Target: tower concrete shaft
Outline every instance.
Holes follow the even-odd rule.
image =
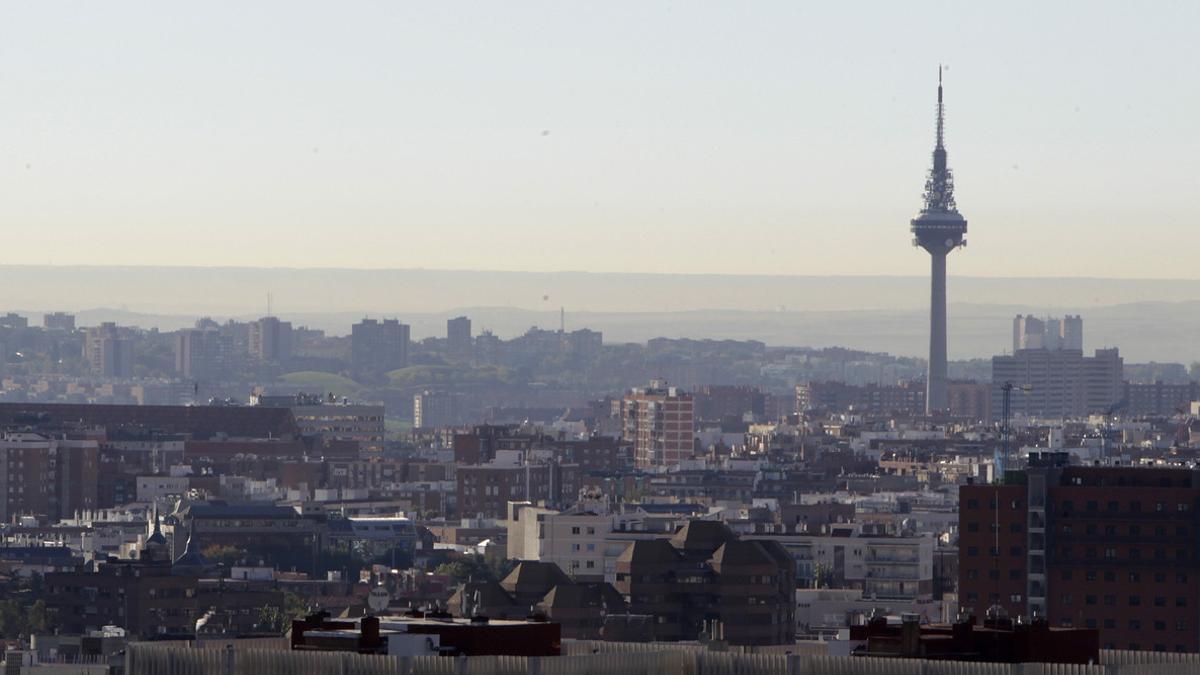
[[[929,414],[948,409],[947,378],[947,322],[946,299],[946,262],[947,252],[939,252],[931,251],[930,339],[926,389],[926,413]]]

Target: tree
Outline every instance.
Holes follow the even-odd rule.
[[[230,545],[213,544],[203,549],[202,554],[210,561],[230,567],[242,561],[247,555],[246,551]]]

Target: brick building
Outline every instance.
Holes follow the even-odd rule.
[[[624,397],[621,408],[624,439],[633,443],[636,466],[643,468],[658,466],[670,466],[693,457],[695,452],[694,403],[693,396],[674,387],[667,387],[656,381],[650,387],[634,389]]]
[[[739,539],[723,522],[692,520],[669,539],[649,539],[632,542],[616,561],[616,588],[626,599],[631,615],[652,615],[655,621],[650,639],[665,641],[694,640],[712,621],[720,622],[725,640],[734,645],[788,644],[794,640],[795,562],[777,541]]]
[[[1045,617],[1055,626],[1097,628],[1105,648],[1196,652],[1200,646],[1200,564],[1196,544],[1200,523],[1200,473],[1186,468],[1069,466],[1064,453],[1035,454],[1027,471],[1008,473],[1005,485],[967,485],[960,488],[960,605],[980,616],[996,603],[1012,616]]]
[[[581,472],[578,465],[553,463],[531,464],[494,462],[487,464],[459,467],[456,471],[456,494],[459,513],[464,517],[507,518],[508,501],[528,501],[558,508],[572,503],[577,499],[581,485]]]

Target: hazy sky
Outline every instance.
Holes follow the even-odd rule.
[[[1194,265],[1200,189],[1200,2],[887,2],[489,2],[9,2],[0,3],[0,218],[6,235],[0,263],[249,265],[809,274],[926,274],[928,257],[911,248],[907,222],[918,208],[931,148],[937,64],[947,63],[948,148],[971,246],[951,258],[951,274],[1199,277]]]

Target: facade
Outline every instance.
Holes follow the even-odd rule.
[[[64,312],[53,312],[47,313],[43,316],[43,326],[46,330],[51,331],[73,332],[76,327],[75,315]]]
[[[291,322],[281,321],[277,317],[267,316],[249,324],[248,349],[251,356],[255,359],[262,362],[277,362],[284,361],[291,357],[293,346],[293,328]]]
[[[1116,348],[1096,350],[1093,356],[1087,357],[1077,350],[1024,349],[1011,355],[995,356],[992,361],[992,396],[991,411],[994,419],[1003,414],[1003,383],[1012,383],[1015,387],[1010,396],[1011,414],[1055,418],[1079,417],[1095,413],[1109,413],[1119,406],[1124,393],[1123,374],[1123,360]]]
[[[952,417],[963,418],[976,422],[992,420],[991,402],[992,394],[990,385],[986,383],[966,382],[949,382],[947,387],[949,411]]]
[[[1067,350],[1083,351],[1083,326],[1081,316],[1068,315],[1061,319],[1055,318],[1039,319],[1031,315],[1017,315],[1013,322],[1013,352],[1026,349]]]
[[[354,371],[380,373],[407,367],[409,358],[410,326],[395,319],[386,319],[382,321],[365,319],[352,327],[351,340],[351,366]]]
[[[7,434],[0,442],[0,522],[9,522],[18,516],[32,516],[42,521],[53,522],[70,516],[78,511],[98,508],[98,492],[99,448],[95,440],[61,440],[30,433]]]
[[[88,362],[96,375],[114,378],[128,378],[133,376],[133,346],[132,341],[123,330],[114,323],[107,322],[95,327],[89,328],[85,335],[83,356]]]
[[[794,641],[794,561],[774,540],[751,541],[739,538],[722,522],[692,520],[670,538],[649,539],[632,542],[616,561],[616,588],[626,599],[630,614],[652,616],[651,633],[644,638],[659,641],[694,640],[716,621],[726,641],[733,645],[787,644]]]
[[[179,331],[175,340],[176,372],[185,378],[192,379],[219,379],[227,376],[233,363],[233,340],[216,329],[193,329]]]
[[[606,539],[613,529],[614,517],[579,508],[563,511],[536,507],[526,502],[510,502],[508,520],[508,558],[552,563],[578,581],[604,581],[606,568]]]
[[[939,413],[948,408],[947,387],[946,268],[946,259],[949,253],[966,243],[964,236],[967,230],[967,222],[958,211],[953,192],[953,175],[947,164],[947,153],[943,143],[944,115],[941,75],[940,70],[937,98],[936,143],[933,153],[933,165],[925,186],[924,205],[919,213],[911,222],[914,244],[929,253],[931,258],[931,296],[929,361],[926,382],[926,414]]]
[[[635,464],[640,468],[670,466],[693,457],[695,452],[694,397],[674,387],[667,387],[657,382],[652,382],[650,387],[635,389],[624,397],[621,408],[624,439],[634,445]]]
[[[324,403],[317,405],[298,405],[291,408],[297,426],[302,434],[319,436],[326,439],[357,442],[361,449],[374,452],[382,451],[384,442],[385,428],[385,409],[383,405],[343,403]]]
[[[1196,515],[1200,504],[1200,474],[1190,469],[1126,467],[1068,466],[1065,453],[1036,454],[1025,472],[1011,472],[1006,485],[967,485],[960,488],[960,539],[959,578],[960,606],[981,616],[991,605],[1001,605],[1009,616],[1044,617],[1054,626],[1098,629],[1103,648],[1194,652],[1200,649],[1200,561],[1195,544],[1200,525]]]
[[[472,334],[472,327],[470,319],[464,316],[447,319],[447,355],[457,359],[470,359],[474,353]]]
[[[414,427],[428,429],[453,426],[460,423],[462,414],[461,395],[454,392],[427,390],[413,396]]]
[[[1184,383],[1167,383],[1163,382],[1145,383],[1125,382],[1122,409],[1123,413],[1134,416],[1172,416],[1182,411],[1186,414],[1191,408],[1191,402],[1200,401],[1200,382],[1191,381]]]
[[[578,465],[553,463],[531,464],[494,462],[487,464],[458,467],[456,471],[458,512],[465,517],[477,517],[503,519],[508,516],[508,501],[526,501],[554,507],[572,503],[579,493],[582,477]]]

